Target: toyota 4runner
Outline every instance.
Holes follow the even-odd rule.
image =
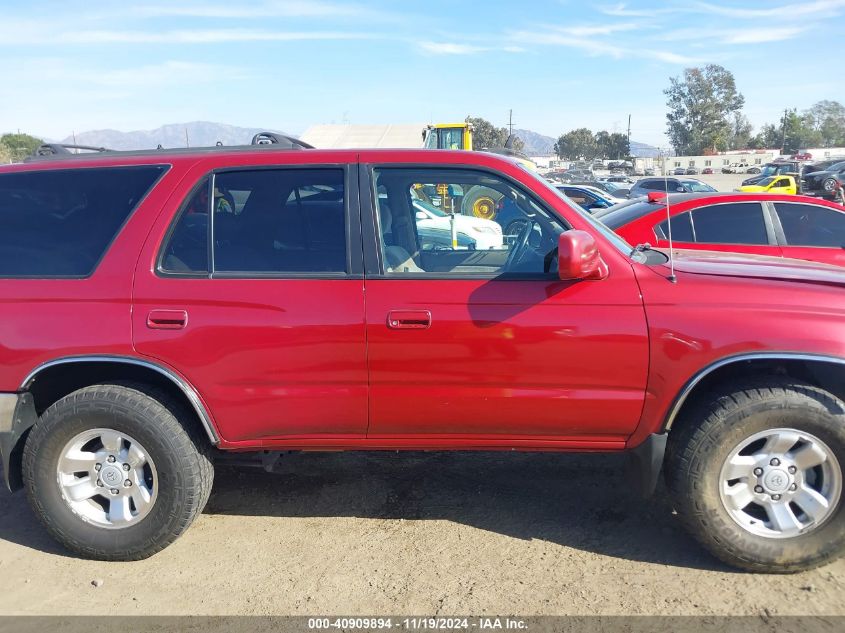
[[[639,491],[650,495],[662,471],[677,512],[694,535],[722,560],[750,571],[797,571],[829,562],[845,550],[845,505],[842,498],[845,426],[845,270],[810,263],[721,253],[679,252],[671,264],[664,252],[627,244],[541,179],[503,156],[474,152],[414,150],[315,150],[292,143],[288,149],[277,145],[46,157],[0,169],[0,449],[7,486],[24,489],[35,513],[54,537],[79,555],[106,560],[141,559],[159,551],[183,533],[202,510],[212,489],[213,458],[226,452],[252,452],[264,459],[291,450],[468,450],[627,451]],[[523,216],[488,249],[482,240],[458,239],[453,220],[466,195],[495,223],[503,198]],[[416,199],[447,213],[443,237],[432,238],[417,225]]]

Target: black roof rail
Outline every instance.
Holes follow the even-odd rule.
[[[118,154],[125,155],[153,155],[158,153],[177,154],[200,152],[227,151],[233,150],[246,151],[260,148],[273,149],[289,149],[293,150],[314,149],[311,145],[295,137],[284,134],[269,132],[260,132],[253,137],[249,145],[237,145],[225,146],[219,140],[215,146],[207,147],[173,148],[165,148],[159,144],[156,149],[140,150],[114,150],[102,147],[54,143],[46,143],[39,146],[29,157],[25,158],[25,162],[39,160],[62,159],[77,157],[81,158],[92,153]],[[74,152],[70,150],[83,150],[80,152]]]
[[[295,137],[283,134],[268,132],[258,132],[251,140],[251,145],[266,145],[271,144],[294,149],[314,149],[314,147]]]
[[[83,145],[56,143],[43,143],[33,151],[31,157],[43,157],[63,155],[72,155],[77,153],[70,150],[81,150],[85,152],[103,152],[110,151],[107,148]]]

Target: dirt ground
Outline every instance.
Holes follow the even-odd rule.
[[[845,559],[813,572],[786,576],[745,574],[730,570],[707,554],[680,529],[662,490],[649,502],[640,501],[627,487],[621,455],[562,455],[535,453],[312,453],[286,457],[277,473],[226,466],[217,467],[215,489],[204,513],[182,539],[149,560],[131,563],[101,563],[74,558],[53,542],[35,520],[22,494],[0,493],[0,614],[366,614],[426,616],[456,614],[685,614],[822,615],[845,614]]]

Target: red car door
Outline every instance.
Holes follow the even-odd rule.
[[[807,203],[803,202],[775,202],[770,204],[774,211],[783,253],[787,257],[808,260],[835,265],[845,266],[845,209],[839,206]]]
[[[619,447],[638,423],[644,399],[648,358],[648,335],[642,302],[630,264],[620,252],[608,252],[611,274],[601,281],[561,282],[551,261],[563,223],[525,187],[497,173],[434,167],[373,169],[373,181],[361,191],[375,193],[364,207],[373,212],[372,261],[367,261],[366,305],[371,397],[368,440],[404,440],[418,444],[488,446],[522,440],[528,445],[591,446]],[[503,204],[512,200],[523,214],[518,235],[503,235],[501,246],[484,251],[415,229],[412,199],[419,198],[450,212],[466,236],[520,225],[512,210],[506,219]],[[492,219],[473,218],[473,210],[478,210]],[[446,238],[453,217],[445,218]]]
[[[138,353],[178,370],[197,390],[207,406],[225,445],[268,446],[293,438],[363,438],[367,422],[367,384],[362,267],[357,200],[357,166],[261,164],[209,173],[209,162],[190,173],[153,230],[135,272],[133,310],[133,342]],[[308,159],[293,152],[290,161]]]

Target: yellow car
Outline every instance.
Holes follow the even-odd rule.
[[[797,195],[798,189],[796,179],[792,176],[779,175],[765,178],[752,185],[747,185],[739,187],[736,191],[742,192],[759,193],[775,193],[782,194]]]

